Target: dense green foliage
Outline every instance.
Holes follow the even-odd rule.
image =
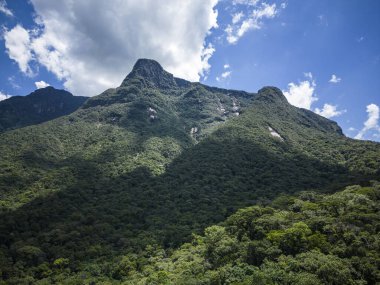
[[[97,263],[88,263],[80,267],[73,259],[61,257],[49,261],[45,253],[38,247],[19,244],[12,249],[13,258],[22,257],[24,261],[11,268],[11,261],[4,256],[0,260],[4,276],[11,271],[18,271],[20,277],[8,279],[7,284],[81,284],[242,284],[336,284],[377,284],[380,280],[380,245],[379,240],[380,218],[380,183],[374,181],[370,187],[350,186],[343,191],[328,195],[309,191],[293,196],[281,195],[269,205],[253,206],[239,210],[220,225],[216,225],[206,228],[203,235],[193,235],[191,242],[183,244],[178,250],[165,249],[154,243],[135,253],[126,253],[113,258],[102,259]],[[94,256],[104,249],[99,246],[91,248],[89,254]],[[71,235],[73,246],[82,237]],[[59,247],[59,239],[50,245]]]
[[[124,284],[333,284],[377,284],[380,280],[380,245],[379,240],[380,218],[380,184],[376,182],[372,187],[351,186],[340,192],[330,195],[323,195],[312,192],[304,192],[296,196],[280,196],[269,206],[254,206],[242,209],[230,217],[221,225],[216,225],[206,228],[203,236],[195,235],[191,241],[169,255],[163,249],[156,249],[151,252],[147,248],[144,258],[133,256],[123,256],[115,268],[116,274],[123,276]]]
[[[51,120],[55,118],[69,114],[79,108],[88,98],[81,96],[74,96],[69,92],[62,90],[58,90],[50,86],[48,87],[39,89],[26,96],[13,96],[6,100],[0,101],[0,132],[3,132],[12,129],[20,128],[26,126],[37,124]]]
[[[220,222],[242,207],[264,204],[280,195],[312,190],[319,193],[336,191],[349,184],[367,184],[370,179],[380,180],[380,148],[378,143],[353,140],[345,137],[336,123],[308,111],[291,106],[278,88],[263,88],[257,94],[213,88],[175,78],[154,62],[139,61],[121,86],[91,98],[79,109],[73,113],[48,122],[0,134],[0,248],[1,276],[8,284],[26,284],[46,279],[45,284],[59,283],[73,275],[73,284],[83,284],[92,279],[118,282],[126,278],[121,267],[119,274],[114,270],[120,266],[133,267],[137,259],[145,259],[138,264],[139,273],[147,257],[161,247],[169,251],[190,239],[192,233],[201,233],[205,227]],[[271,135],[270,128],[281,137]]]

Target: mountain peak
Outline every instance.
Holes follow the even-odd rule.
[[[47,87],[37,89],[28,95],[33,97],[36,96],[68,96],[73,97],[73,95],[69,92],[65,90],[59,89],[57,89],[51,86],[47,86]]]
[[[258,100],[270,103],[277,103],[288,104],[288,102],[286,98],[282,92],[279,88],[270,86],[265,86],[267,87],[264,87],[259,90],[257,95],[255,99]]]
[[[149,70],[154,70],[162,72],[164,70],[160,64],[156,61],[152,59],[143,58],[139,58],[134,65],[133,70],[131,71],[138,70],[142,70],[140,69]]]
[[[173,75],[163,69],[161,65],[155,60],[142,58],[143,59],[138,59],[134,66],[132,70],[125,79],[122,84],[122,86],[127,84],[130,79],[141,77],[146,81],[152,84],[156,87],[166,89],[177,85]]]

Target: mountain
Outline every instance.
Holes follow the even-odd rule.
[[[142,270],[150,253],[162,247],[169,251],[190,239],[192,233],[201,233],[205,227],[221,222],[240,208],[256,205],[266,205],[278,196],[312,190],[318,193],[330,193],[352,184],[368,185],[371,179],[380,179],[380,143],[355,140],[345,137],[337,124],[310,111],[290,105],[280,90],[274,87],[264,87],[256,93],[215,88],[173,77],[154,60],[140,59],[119,87],[106,90],[102,94],[90,98],[75,112],[44,123],[0,134],[0,257],[3,279],[12,284],[31,282],[63,283],[68,276],[96,282],[119,282],[127,277],[114,271],[125,258]]]
[[[13,96],[0,102],[0,132],[36,124],[51,120],[71,113],[80,107],[87,99],[87,97],[75,96],[68,92],[63,90],[58,90],[50,86],[44,88],[38,89],[26,96]]]

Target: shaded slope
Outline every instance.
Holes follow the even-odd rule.
[[[47,121],[72,113],[82,105],[88,98],[81,96],[74,96],[69,92],[62,90],[58,90],[52,87],[45,87],[37,90],[26,96],[14,96],[0,102],[0,133],[8,130],[41,123]]]

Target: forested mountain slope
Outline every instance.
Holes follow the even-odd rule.
[[[207,226],[221,221],[241,207],[265,203],[283,193],[295,193],[301,191],[332,192],[350,184],[365,184],[371,179],[380,179],[380,144],[373,142],[359,141],[346,138],[337,124],[313,113],[290,105],[278,88],[266,87],[255,93],[214,88],[176,78],[162,69],[156,61],[142,59],[138,61],[132,71],[118,88],[110,89],[99,95],[91,98],[79,109],[73,113],[42,124],[0,134],[0,234],[3,268],[3,279],[19,284],[30,277],[34,280],[44,279],[45,270],[52,270],[61,260],[72,272],[87,271],[86,275],[118,281],[121,277],[110,273],[109,267],[113,267],[122,255],[133,254],[139,256],[145,252],[147,246],[159,245],[168,248],[173,248],[190,239],[192,232],[200,233]],[[49,278],[57,273],[53,269]]]
[[[122,257],[114,270],[114,274],[123,276],[124,284],[301,284],[342,284],[376,284],[380,279],[379,261],[380,255],[380,246],[378,238],[380,223],[380,184],[374,181],[371,187],[350,186],[334,194],[326,195],[310,192],[302,192],[295,196],[280,196],[267,206],[253,206],[239,210],[221,224],[206,228],[203,235],[195,235],[190,242],[183,245],[177,250],[169,254],[159,247],[146,252],[146,259],[131,255]]]
[[[81,106],[88,98],[81,96],[74,96],[69,92],[62,90],[58,90],[50,86],[44,88],[38,89],[26,96],[13,96],[0,102],[0,132],[13,129],[20,128],[26,126],[37,124],[51,120],[64,115],[70,114]]]

